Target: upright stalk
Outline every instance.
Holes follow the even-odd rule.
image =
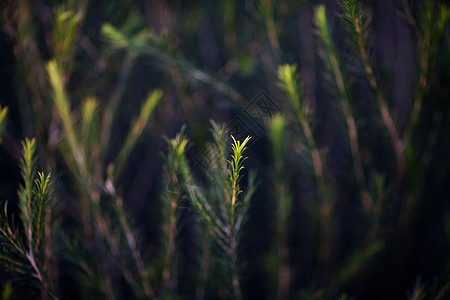
[[[348,25],[349,30],[357,47],[363,67],[365,77],[371,89],[375,96],[378,109],[385,127],[386,127],[388,133],[395,153],[397,165],[397,174],[402,175],[405,167],[405,161],[403,153],[403,144],[401,140],[395,123],[390,110],[383,95],[373,70],[372,64],[368,55],[368,33],[367,22],[358,2],[354,0],[344,0],[341,5],[344,12],[343,19]]]
[[[326,11],[325,6],[319,5],[315,11],[315,21],[317,28],[317,35],[324,46],[321,52],[321,54],[332,79],[332,84],[334,85],[336,97],[338,98],[340,106],[344,115],[349,138],[351,154],[353,158],[353,170],[357,184],[359,189],[360,197],[363,206],[368,212],[373,206],[373,200],[367,190],[361,155],[359,148],[358,134],[355,120],[349,99],[347,89],[341,69],[341,65],[333,44],[329,27],[326,17]]]
[[[324,176],[324,159],[320,153],[316,140],[314,136],[310,119],[312,109],[305,103],[302,91],[301,83],[297,75],[295,66],[286,65],[279,67],[278,74],[280,82],[280,86],[289,97],[298,123],[304,134],[307,146],[310,153],[312,162],[319,209],[318,218],[320,221],[320,239],[318,252],[319,260],[324,262],[329,259],[331,252],[329,245],[331,244],[332,236],[331,230],[333,210],[333,206],[327,193],[326,188],[327,188]]]
[[[232,284],[234,296],[234,299],[241,299],[241,290],[238,272],[238,265],[237,248],[236,233],[232,232],[230,236],[230,244],[231,254],[230,252],[231,260],[231,266]]]
[[[273,187],[276,214],[274,222],[275,226],[275,232],[276,246],[274,255],[277,263],[277,292],[277,299],[287,299],[289,294],[291,283],[291,275],[292,271],[289,262],[290,253],[288,244],[289,234],[289,218],[291,214],[292,202],[292,198],[289,192],[289,181],[286,155],[287,153],[286,146],[286,124],[285,120],[282,116],[278,115],[272,119],[269,135],[272,146],[273,164]]]

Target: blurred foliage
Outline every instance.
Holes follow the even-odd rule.
[[[0,94],[0,199],[9,201],[1,216],[0,260],[8,267],[0,271],[0,288],[4,299],[42,298],[173,299],[403,299],[446,299],[450,285],[450,171],[450,65],[449,32],[450,10],[444,1],[421,0],[373,1],[295,1],[291,0],[219,1],[41,1],[13,0],[0,3]],[[52,181],[41,173],[35,174],[38,168],[52,174]]]

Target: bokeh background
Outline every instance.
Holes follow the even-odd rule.
[[[272,160],[267,132],[271,117],[278,112],[292,119],[288,98],[279,88],[277,71],[280,64],[297,64],[306,100],[314,110],[313,116],[318,142],[326,152],[336,200],[333,230],[332,260],[328,269],[318,271],[315,249],[314,224],[308,214],[311,210],[312,181],[300,156],[294,156],[302,146],[293,142],[289,152],[289,186],[294,199],[289,227],[290,263],[294,271],[291,286],[293,298],[312,299],[331,286],[349,260],[367,237],[367,225],[352,176],[352,159],[349,153],[345,129],[320,56],[313,12],[316,4],[325,4],[333,38],[347,75],[355,110],[365,164],[385,175],[387,199],[383,209],[378,237],[384,246],[357,267],[357,271],[338,286],[336,293],[322,297],[335,297],[345,293],[356,299],[405,299],[414,293],[414,287],[433,292],[448,283],[450,199],[450,76],[449,29],[445,30],[432,68],[421,121],[414,142],[420,146],[432,134],[435,142],[428,164],[415,170],[420,185],[418,199],[411,211],[414,220],[403,228],[399,223],[404,208],[401,200],[408,188],[391,183],[394,158],[375,111],[374,97],[365,81],[349,35],[341,18],[342,10],[337,1],[241,1],[231,0],[209,1],[137,1],[125,0],[103,1],[25,1],[7,0],[0,3],[0,104],[9,107],[8,123],[0,149],[0,196],[2,201],[8,199],[14,214],[18,211],[16,191],[19,184],[20,141],[25,137],[37,136],[40,169],[51,172],[56,180],[56,191],[61,218],[61,230],[71,227],[75,198],[71,181],[57,148],[61,133],[51,100],[52,95],[44,63],[59,54],[66,67],[65,79],[72,106],[76,110],[87,96],[97,96],[102,111],[115,97],[119,99],[119,109],[114,122],[107,160],[112,160],[117,154],[130,126],[148,92],[157,88],[164,92],[163,98],[118,181],[127,212],[141,234],[143,252],[150,258],[158,247],[161,221],[161,195],[164,189],[164,156],[168,146],[164,137],[173,138],[184,124],[191,143],[188,156],[197,177],[202,178],[202,154],[210,137],[210,119],[226,125],[231,134],[254,137],[247,151],[246,169],[256,169],[259,183],[241,238],[240,258],[243,295],[247,299],[271,299],[273,284],[267,270],[267,256],[273,244],[273,211],[276,199],[273,195],[271,171]],[[405,128],[416,91],[421,56],[420,45],[424,1],[374,1],[361,1],[370,21],[369,50],[375,73],[400,130]],[[198,250],[190,223],[196,218],[188,204],[179,208],[182,224],[179,246],[184,254],[178,282],[180,295],[189,290],[192,280],[190,273]],[[145,28],[158,40],[149,55],[137,52],[131,59],[130,50],[113,47],[101,30],[106,22],[131,35]],[[65,39],[55,35],[55,13],[60,9],[73,9],[81,17],[70,44],[63,52],[56,42]],[[63,298],[77,299],[79,295],[71,277],[62,273],[60,285],[67,291]],[[299,134],[292,124],[289,136]],[[8,278],[7,273],[0,271],[4,283]],[[437,11],[442,1],[429,1],[434,3]],[[214,80],[201,80],[205,74]],[[441,116],[436,125],[435,114]]]

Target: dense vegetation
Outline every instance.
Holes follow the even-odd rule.
[[[2,205],[0,220],[0,287],[3,299],[393,299],[445,299],[450,296],[450,48],[450,9],[439,1],[308,1],[147,1],[37,1],[13,0],[0,4],[1,31],[0,140],[0,198]]]

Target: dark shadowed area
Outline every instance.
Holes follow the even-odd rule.
[[[184,1],[83,0],[51,1],[8,0],[0,3],[0,228],[0,299],[446,299],[450,298],[450,10],[445,0],[353,0],[331,1],[256,0]],[[49,195],[37,172],[51,173]],[[35,165],[30,157],[28,169],[25,153],[34,153]]]

